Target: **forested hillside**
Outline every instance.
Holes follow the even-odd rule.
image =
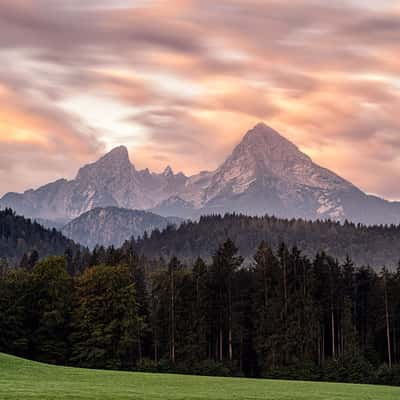
[[[28,263],[30,262],[34,263],[37,259],[51,255],[63,255],[67,249],[73,252],[77,252],[79,248],[73,241],[68,239],[56,230],[50,230],[46,229],[39,224],[21,216],[17,216],[11,209],[0,210],[0,260],[3,264],[16,265],[20,263],[25,256],[24,262]]]
[[[369,265],[379,269],[385,265],[390,268],[396,268],[400,258],[400,227],[395,225],[389,226],[366,226],[347,222],[343,223],[326,221],[307,221],[299,219],[288,220],[271,217],[253,217],[241,215],[229,214],[222,217],[218,215],[201,217],[199,222],[188,222],[183,224],[177,229],[170,227],[161,232],[156,230],[150,235],[131,243],[138,253],[151,257],[163,256],[168,257],[175,255],[187,261],[193,261],[198,255],[209,260],[217,244],[224,241],[229,237],[237,244],[240,254],[246,258],[251,258],[260,242],[264,240],[273,248],[277,248],[281,242],[285,242],[289,247],[296,246],[307,255],[311,256],[320,251],[324,251],[343,262],[348,255],[358,265]]]

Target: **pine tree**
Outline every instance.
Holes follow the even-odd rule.
[[[170,323],[169,327],[170,337],[170,359],[173,364],[175,364],[176,358],[176,310],[177,292],[176,275],[179,270],[182,269],[182,265],[176,257],[172,257],[168,265],[169,291],[168,293],[169,297],[169,319]]]
[[[30,353],[31,345],[33,324],[32,317],[32,299],[33,289],[31,273],[24,269],[11,269],[6,273],[0,276],[0,352],[14,354],[23,357],[29,357],[34,358],[34,354]]]
[[[383,281],[384,289],[385,314],[386,335],[387,343],[387,352],[388,358],[387,358],[389,367],[391,370],[392,366],[392,353],[391,334],[390,311],[390,307],[388,289],[388,283],[389,275],[387,270],[385,266],[382,272]]]
[[[228,352],[228,361],[233,362],[233,347],[232,338],[233,312],[232,308],[233,304],[233,276],[244,260],[238,254],[238,249],[232,240],[228,239],[219,247],[213,257],[213,262],[211,268],[211,276],[214,294],[214,304],[218,315],[217,326],[218,335],[217,339],[218,347],[217,353],[219,362],[224,360],[224,345],[227,341]],[[224,340],[224,331],[227,331],[227,340]]]
[[[280,355],[281,351],[281,339],[284,335],[283,328],[282,310],[284,305],[284,299],[281,295],[282,291],[282,282],[281,277],[282,273],[279,262],[266,242],[262,242],[260,245],[254,258],[255,262],[254,269],[254,288],[253,297],[255,333],[255,349],[258,355],[258,363],[262,371],[266,371],[269,368],[275,368],[281,361]]]
[[[208,311],[209,307],[208,288],[208,279],[209,279],[207,266],[202,258],[198,258],[194,264],[192,272],[193,276],[193,290],[194,296],[192,304],[192,313],[193,319],[192,323],[193,335],[193,346],[192,353],[194,358],[201,360],[211,356],[208,351],[207,338],[210,333],[208,329],[209,325],[209,316]]]

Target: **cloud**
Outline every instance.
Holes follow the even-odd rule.
[[[275,127],[320,163],[359,185],[364,190],[392,198],[400,198],[400,189],[396,189],[400,173],[400,124],[397,117],[400,106],[400,62],[396,56],[400,50],[400,11],[388,3],[348,1],[323,2],[314,0],[174,0],[62,2],[51,0],[3,0],[0,18],[0,53],[5,61],[0,66],[0,104],[3,123],[0,127],[0,174],[3,179],[0,191],[23,189],[62,175],[71,176],[79,164],[95,157],[111,143],[124,140],[131,150],[131,157],[139,167],[150,167],[161,171],[167,163],[188,173],[216,167],[251,126],[261,119]],[[109,111],[96,116],[95,101],[109,102]],[[80,108],[82,95],[93,100],[93,107]],[[132,128],[120,133],[121,124],[131,124]],[[110,118],[102,129],[98,122]],[[39,171],[32,176],[32,165]]]
[[[11,191],[38,186],[43,183],[63,177],[72,177],[81,164],[97,158],[105,150],[97,140],[95,131],[93,132],[74,116],[46,106],[33,103],[21,96],[22,92],[17,93],[4,86],[0,86],[0,174],[1,188]]]

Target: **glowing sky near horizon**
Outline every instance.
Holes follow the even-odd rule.
[[[68,0],[0,0],[0,194],[36,187],[61,177],[73,178],[81,164],[93,161],[110,148],[123,144],[128,146],[134,166],[159,171],[169,165],[188,174],[217,167],[249,128],[263,120],[294,142],[318,163],[338,173],[364,190],[391,199],[400,199],[400,30],[400,8],[398,1],[382,0],[344,0],[327,2],[323,0],[135,0]]]

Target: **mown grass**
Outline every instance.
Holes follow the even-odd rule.
[[[203,377],[160,374],[135,373],[92,370],[52,366],[29,361],[0,353],[0,400],[24,400],[28,399],[41,400],[64,400],[68,399],[101,400],[112,400],[133,399],[152,400],[161,399],[166,400],[201,399],[214,400],[255,400],[259,399],[280,400],[400,400],[400,388],[378,386],[282,381]]]

